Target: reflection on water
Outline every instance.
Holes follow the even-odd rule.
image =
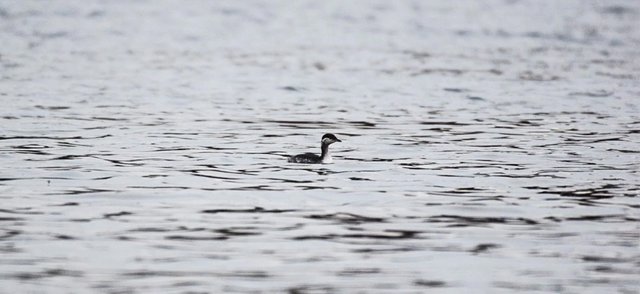
[[[0,29],[5,36],[0,54],[0,122],[0,255],[0,292],[67,292],[70,285],[79,292],[285,292],[294,293],[463,291],[476,288],[486,292],[522,290],[549,292],[635,292],[639,286],[640,119],[638,106],[639,32],[634,24],[640,9],[635,3],[552,1],[428,2],[414,1],[350,3],[205,3],[159,2],[111,3],[76,1],[53,4],[21,1],[0,4]],[[318,138],[330,131],[344,141],[332,147],[334,165],[288,164],[287,156],[319,149]]]

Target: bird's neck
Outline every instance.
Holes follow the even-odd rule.
[[[324,163],[330,163],[332,162],[332,158],[330,153],[329,150],[329,144],[322,144],[321,147],[321,152],[322,150],[321,157],[321,162]]]

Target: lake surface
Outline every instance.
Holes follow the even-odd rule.
[[[500,293],[525,292],[582,293],[638,293],[640,288],[640,31],[640,2],[632,1],[122,1],[0,1],[0,292],[5,293],[272,293]],[[330,131],[343,141],[332,145],[333,165],[287,164],[287,155],[319,151],[320,137]]]

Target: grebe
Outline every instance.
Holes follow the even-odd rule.
[[[297,155],[290,157],[288,161],[292,163],[309,163],[313,164],[324,163],[332,163],[332,158],[329,152],[329,145],[330,145],[336,142],[341,142],[341,140],[337,139],[335,135],[328,133],[324,134],[321,140],[321,152],[322,150],[321,156],[311,153],[306,153]]]

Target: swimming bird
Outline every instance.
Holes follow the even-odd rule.
[[[313,164],[324,163],[332,163],[332,158],[329,151],[329,145],[330,145],[336,142],[342,142],[334,134],[328,133],[324,134],[321,140],[321,155],[319,156],[313,153],[306,153],[297,155],[290,157],[288,161],[292,163],[309,163]]]

